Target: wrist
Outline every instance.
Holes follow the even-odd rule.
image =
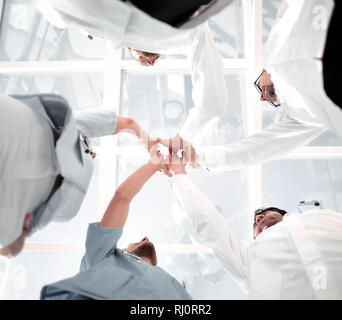
[[[158,170],[162,169],[163,165],[160,163],[154,163],[152,158],[146,165],[150,170],[155,171],[160,171]]]
[[[171,168],[171,171],[173,171],[175,175],[180,175],[185,174],[186,176],[186,172],[185,169],[179,169],[175,171],[174,172]]]
[[[133,134],[133,131],[136,136],[137,134],[137,123],[134,119],[126,117],[127,118],[123,118],[124,120],[124,129],[131,131]]]

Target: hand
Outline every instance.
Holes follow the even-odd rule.
[[[172,157],[170,154],[168,164],[167,164],[169,172],[173,175],[182,174],[186,174],[185,166],[186,164],[186,160],[184,157],[180,158],[179,157],[174,155]]]
[[[163,156],[159,149],[158,151],[158,146],[156,143],[152,148],[150,153],[151,157],[148,163],[149,163],[149,165],[153,167],[155,171],[160,171],[166,175],[170,177],[173,175],[169,172],[168,164],[167,166],[168,161],[168,157]]]
[[[160,143],[161,139],[159,137],[152,135],[154,136],[150,136],[146,133],[145,135],[141,134],[142,138],[140,138],[139,143],[145,147],[149,153],[153,152],[153,147],[159,143]]]
[[[185,163],[189,163],[192,168],[199,168],[199,164],[197,162],[197,157],[196,152],[194,148],[191,143],[188,142],[182,138],[181,138],[178,133],[174,138],[166,139],[162,139],[158,142],[169,148],[169,150],[170,154],[176,156],[180,157],[179,152],[179,151],[183,150],[182,155],[180,156],[184,157]]]
[[[153,152],[153,147],[157,145],[159,142],[160,144],[161,139],[159,137],[155,136],[149,136],[148,139],[147,149],[149,153]]]

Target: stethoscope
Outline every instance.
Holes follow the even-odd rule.
[[[300,207],[305,206],[313,206],[321,208],[319,209],[324,209],[323,204],[321,200],[315,200],[311,201],[300,201],[297,207],[297,208],[301,214],[303,212]]]
[[[80,134],[79,136],[82,143],[84,147],[85,151],[85,153],[89,153],[93,159],[96,155],[91,146],[87,137],[81,133]]]

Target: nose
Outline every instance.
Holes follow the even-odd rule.
[[[143,242],[149,241],[148,237],[146,236],[140,241]]]
[[[152,59],[148,59],[146,62],[151,66],[153,66],[155,63],[157,59],[158,58],[150,58]]]
[[[266,90],[264,86],[262,89],[262,91],[260,97],[260,101],[267,101],[266,97],[265,96],[265,92]]]
[[[153,56],[148,58],[148,63],[152,66],[156,63],[160,56],[161,55],[155,55]]]
[[[260,223],[258,222],[265,216],[262,214],[258,214],[260,215],[257,215],[255,219],[256,223]]]

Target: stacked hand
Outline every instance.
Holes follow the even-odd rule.
[[[173,177],[173,175],[182,174],[186,174],[185,166],[186,164],[187,163],[185,158],[184,157],[180,158],[177,156],[173,155],[169,155],[169,162],[167,166],[168,166],[169,174],[170,172]]]
[[[169,170],[168,163],[168,157],[162,154],[157,143],[151,148],[150,153],[151,157],[148,163],[154,167],[156,171],[160,171],[171,178],[172,174]]]
[[[155,136],[148,136],[148,141],[143,145],[145,146],[147,150],[150,154],[154,152],[155,148],[158,144],[159,143],[161,143],[161,139],[159,137]]]
[[[174,138],[160,140],[160,143],[167,147],[169,149],[169,153],[175,158],[177,154],[178,158],[182,158],[185,163],[189,163],[191,167],[196,168],[200,167],[199,166],[197,162],[197,156],[194,147],[190,143],[186,141],[177,134]]]
[[[169,177],[176,174],[186,174],[185,166],[188,162],[194,168],[199,168],[195,161],[196,157],[195,151],[192,145],[188,143],[181,138],[177,136],[175,138],[166,140],[156,139],[157,143],[152,146],[149,151],[151,156],[150,164],[155,165],[157,170],[161,171]],[[161,151],[161,144],[165,146],[167,151],[165,155]]]
[[[147,149],[152,157],[156,158],[161,157],[161,153],[156,157],[155,151],[159,149],[161,144],[166,147],[170,155],[163,156],[164,166],[163,170],[165,171],[165,165],[174,169],[178,171],[180,170],[179,166],[184,166],[189,163],[190,166],[194,168],[198,168],[197,157],[194,147],[188,142],[183,139],[177,134],[174,138],[166,139],[161,139],[157,137],[149,138],[147,146],[146,144]]]

